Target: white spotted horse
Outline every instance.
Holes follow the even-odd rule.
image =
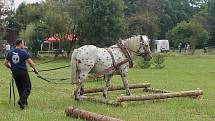
[[[129,67],[133,66],[132,60],[134,55],[143,56],[144,60],[148,61],[152,58],[150,49],[149,42],[150,41],[148,37],[144,35],[139,35],[123,40],[121,40],[116,44],[110,47],[106,48],[100,48],[93,45],[86,45],[74,50],[72,54],[71,61],[71,80],[73,84],[76,84],[76,88],[74,93],[76,101],[77,100],[79,100],[83,90],[82,86],[85,79],[87,78],[88,74],[92,72],[97,73],[101,72],[111,67],[115,67],[104,74],[106,78],[104,78],[106,85],[104,89],[103,95],[106,99],[108,91],[108,87],[110,86],[110,82],[113,75],[121,75],[122,80],[126,91],[126,95],[130,95],[131,94],[129,90],[128,83],[128,73]]]

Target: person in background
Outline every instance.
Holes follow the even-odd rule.
[[[179,53],[181,53],[182,47],[182,43],[179,43],[178,47],[179,51]]]
[[[7,55],[11,49],[11,48],[10,44],[6,43],[5,48],[5,58]]]
[[[30,56],[24,48],[24,41],[21,39],[17,39],[15,43],[16,47],[7,54],[7,56],[4,61],[4,65],[12,71],[13,77],[15,80],[15,81],[18,91],[20,99],[19,99],[18,103],[20,107],[20,109],[24,109],[27,104],[28,106],[27,100],[30,94],[31,88],[31,83],[29,75],[27,69],[28,71],[27,67],[26,62],[31,66],[33,71],[37,74],[38,74],[38,72],[33,61],[32,61]]]

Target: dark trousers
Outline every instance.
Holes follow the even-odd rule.
[[[13,76],[15,80],[16,85],[18,90],[20,99],[19,102],[20,100],[22,104],[27,104],[27,99],[30,94],[31,88],[31,83],[28,72],[26,71],[28,70],[14,70],[13,72]]]

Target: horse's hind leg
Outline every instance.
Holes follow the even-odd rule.
[[[106,98],[107,98],[108,90],[108,89],[110,86],[112,75],[107,75],[104,77],[107,77],[103,80],[105,80],[106,85],[103,92],[103,96]]]
[[[83,90],[83,85],[82,85],[87,76],[88,73],[86,73],[80,72],[80,73],[78,77],[78,83],[76,85],[76,89],[74,93],[75,97],[75,100],[80,100],[80,96],[84,93],[82,92]]]

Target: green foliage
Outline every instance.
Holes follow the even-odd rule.
[[[48,31],[47,25],[43,23],[33,23],[35,24],[31,24],[27,25],[26,29],[21,31],[20,35],[26,42],[26,44],[29,50],[32,52],[33,56],[37,57],[38,52],[40,49],[40,45],[45,37],[49,36],[47,35]]]
[[[104,46],[108,46],[114,43],[123,35],[124,35],[126,26],[125,22],[124,13],[124,8],[125,8],[123,0],[96,0],[91,1],[87,0],[84,0],[85,6],[82,8],[84,12],[83,15],[84,16],[80,22],[78,24],[78,28],[79,34],[82,38],[82,44],[92,44],[104,47]]]
[[[208,23],[207,22],[207,26],[211,27],[210,28],[209,33],[210,31],[211,38],[209,44],[211,45],[215,45],[215,1],[213,0],[209,0],[208,5],[208,13],[207,11],[208,15],[208,18],[206,18]]]
[[[162,54],[157,54],[153,56],[153,62],[154,68],[159,69],[161,69],[165,67],[165,65],[163,64],[165,61],[164,55]]]
[[[137,66],[142,69],[147,69],[151,67],[151,62],[149,61],[144,61],[144,59],[140,59],[142,60],[138,61]]]
[[[170,41],[171,45],[174,45],[176,47],[180,42],[186,44],[186,43],[190,43],[194,51],[196,47],[201,48],[204,43],[208,41],[209,37],[209,33],[204,29],[200,23],[197,23],[193,21],[188,22],[184,21],[183,21],[180,23],[170,31],[167,33],[167,37]]]
[[[148,11],[143,11],[145,12],[141,12],[137,13],[134,15],[128,18],[130,19],[128,19],[129,25],[129,35],[147,35],[151,38],[154,39],[158,37],[160,32],[160,27],[159,22],[160,22],[158,17],[155,13]]]

